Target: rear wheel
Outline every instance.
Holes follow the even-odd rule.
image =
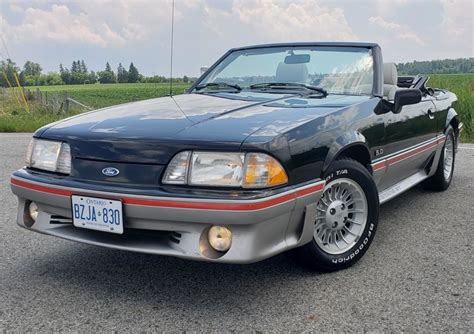
[[[321,271],[333,271],[343,269],[350,266],[359,260],[364,254],[372,241],[377,227],[379,210],[378,192],[370,174],[364,166],[351,159],[343,158],[334,163],[325,174],[326,185],[322,196],[318,202],[314,228],[313,238],[311,242],[295,250],[294,255],[297,261],[308,267]]]
[[[450,185],[452,180],[454,170],[455,160],[455,137],[453,129],[450,125],[446,132],[446,140],[443,147],[440,157],[437,169],[434,175],[422,183],[423,188],[431,190],[439,191],[443,191],[447,189]]]

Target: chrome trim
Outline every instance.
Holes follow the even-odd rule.
[[[420,171],[415,174],[405,179],[386,189],[379,193],[379,200],[380,204],[383,204],[411,188],[429,177],[424,171]]]

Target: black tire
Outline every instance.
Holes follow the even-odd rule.
[[[451,183],[454,171],[455,164],[456,150],[455,151],[456,143],[456,139],[453,128],[450,125],[446,131],[446,138],[450,137],[452,141],[453,145],[453,156],[452,167],[451,172],[448,178],[445,177],[444,172],[445,150],[448,140],[445,143],[442,149],[440,156],[438,165],[435,174],[420,184],[424,189],[436,191],[444,191],[449,188]]]
[[[366,225],[359,239],[353,247],[341,254],[334,255],[326,252],[320,248],[314,238],[307,244],[293,251],[292,256],[295,260],[304,266],[320,272],[329,272],[344,269],[356,263],[365,253],[369,247],[374,237],[378,223],[379,211],[379,202],[378,191],[371,175],[366,168],[357,161],[347,158],[342,158],[335,161],[326,172],[324,178],[327,184],[339,178],[348,178],[357,183],[362,189],[366,196],[368,211]]]

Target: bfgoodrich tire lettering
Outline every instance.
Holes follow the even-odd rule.
[[[378,222],[379,210],[379,205],[378,192],[371,175],[366,168],[356,161],[347,158],[343,158],[334,162],[324,176],[326,182],[325,195],[329,190],[328,185],[346,182],[357,185],[357,189],[361,189],[366,200],[366,212],[363,216],[366,221],[357,223],[364,227],[358,232],[353,232],[354,234],[361,234],[351,243],[347,241],[347,248],[342,248],[342,253],[335,252],[336,247],[331,248],[325,245],[330,245],[331,237],[329,237],[324,246],[317,238],[317,233],[318,221],[316,216],[315,231],[315,235],[311,242],[295,250],[293,254],[295,259],[303,265],[315,270],[325,272],[334,271],[346,268],[357,262],[365,253],[369,247],[375,235]],[[325,219],[324,224],[333,224]],[[338,222],[336,221],[332,227],[335,228]],[[335,231],[332,237],[337,239]],[[328,211],[331,206],[327,206]],[[341,217],[346,214],[342,213]]]

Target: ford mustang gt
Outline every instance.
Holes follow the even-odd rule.
[[[11,188],[19,200],[17,223],[28,230],[79,242],[116,249],[224,263],[252,263],[291,249],[293,257],[306,266],[321,271],[332,271],[346,268],[360,259],[370,246],[377,228],[380,205],[418,184],[433,190],[447,190],[453,177],[457,145],[462,125],[455,110],[456,95],[447,91],[428,87],[426,75],[398,78],[395,64],[383,62],[380,46],[373,43],[287,43],[244,47],[230,50],[203,74],[185,94],[129,103],[89,112],[48,125],[36,131],[29,146],[25,166],[11,175]]]

